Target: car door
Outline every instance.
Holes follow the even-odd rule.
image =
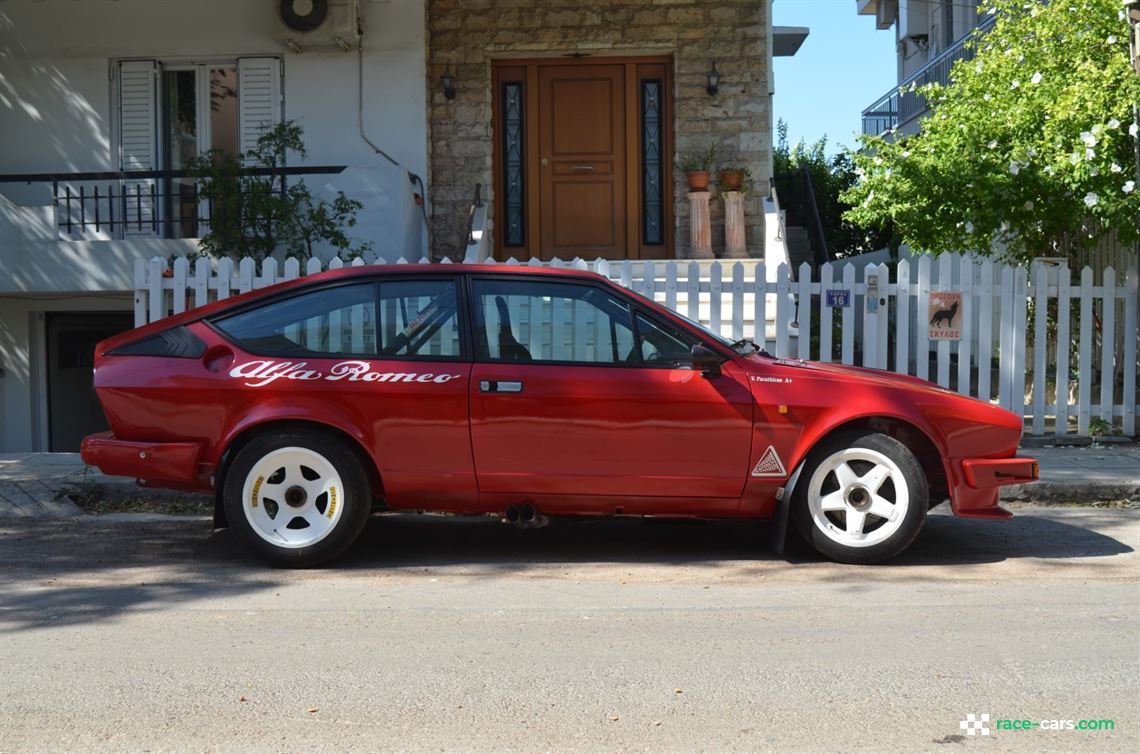
[[[470,384],[472,445],[480,493],[680,497],[739,497],[747,477],[753,411],[751,394],[742,373],[729,362],[719,376],[705,377],[689,365],[689,342],[629,299],[601,283],[562,277],[489,275],[472,277],[471,294],[476,359]]]

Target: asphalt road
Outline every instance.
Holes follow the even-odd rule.
[[[93,517],[75,521],[0,522],[0,751],[336,751],[376,750],[659,751],[1140,751],[1140,510],[1025,508],[1011,522],[975,522],[935,515],[906,557],[887,567],[850,567],[821,562],[800,550],[786,560],[769,551],[765,525],[590,522],[521,532],[490,521],[377,517],[348,555],[330,568],[299,573],[266,568],[248,558],[229,532],[211,532],[207,521],[123,523]],[[1002,731],[966,738],[958,724],[969,713],[1004,719],[1112,719],[1116,731]]]

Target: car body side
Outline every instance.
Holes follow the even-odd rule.
[[[289,282],[168,318],[105,341],[97,346],[95,386],[112,430],[84,441],[83,458],[108,473],[139,477],[145,485],[207,491],[216,487],[235,448],[257,432],[286,425],[315,427],[350,439],[369,468],[375,496],[392,509],[425,509],[462,513],[496,513],[525,502],[550,515],[634,515],[770,518],[794,473],[823,438],[852,427],[871,428],[901,438],[921,459],[937,503],[948,496],[957,515],[1000,518],[1010,515],[997,505],[998,485],[1030,480],[1025,459],[1014,459],[1023,425],[1015,414],[912,378],[861,368],[739,354],[665,308],[634,295],[602,277],[579,271],[451,265],[413,274],[449,276],[460,280],[487,274],[574,281],[597,286],[717,352],[724,360],[718,376],[689,369],[634,369],[613,365],[485,363],[473,358],[469,348],[459,360],[399,359],[347,356],[296,358],[249,353],[210,323],[221,314],[314,287],[409,275],[406,267],[343,270]],[[206,346],[200,358],[113,355],[116,347],[183,326]],[[528,394],[487,401],[476,382],[523,375]],[[515,465],[495,468],[505,447]],[[340,379],[311,378],[340,368]],[[495,413],[503,405],[510,406],[510,417]]]

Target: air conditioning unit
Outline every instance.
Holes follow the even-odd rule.
[[[882,30],[889,29],[895,22],[898,12],[898,0],[879,0],[876,9],[876,25],[877,29]]]
[[[296,53],[312,49],[339,49],[347,52],[353,49],[358,40],[357,18],[358,14],[358,0],[277,0],[277,15],[279,24],[278,39],[287,48]]]

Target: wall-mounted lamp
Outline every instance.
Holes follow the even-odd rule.
[[[719,77],[720,75],[714,59],[711,69],[707,73],[707,84],[706,91],[709,96],[714,96],[718,93]]]
[[[445,96],[447,100],[452,100],[456,97],[455,86],[455,78],[450,69],[450,64],[445,69],[445,71],[441,77],[441,82]]]

